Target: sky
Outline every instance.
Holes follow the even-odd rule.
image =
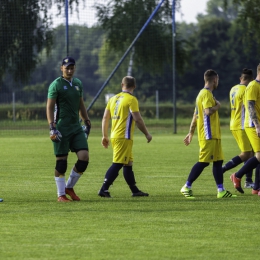
[[[176,21],[180,22],[183,21],[187,23],[195,23],[197,14],[200,13],[204,14],[206,10],[206,7],[208,0],[181,0],[181,14],[180,12],[176,12]],[[78,18],[76,14],[71,16],[69,16],[69,23],[85,24],[90,27],[96,22],[95,14],[95,10],[92,7],[94,2],[100,1],[102,4],[102,0],[90,0],[86,0],[86,4],[85,7],[86,8],[80,7],[79,16]],[[54,19],[54,27],[59,24],[64,22],[65,19],[63,15],[63,18],[58,19]]]
[[[181,0],[181,14],[180,12],[176,12],[176,21],[180,22],[183,21],[187,23],[195,23],[197,14],[200,13],[205,14],[208,0]]]

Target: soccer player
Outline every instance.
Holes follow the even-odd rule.
[[[108,131],[110,119],[112,120],[111,133],[111,143],[113,150],[113,163],[107,171],[105,175],[104,182],[98,194],[100,196],[110,198],[109,188],[113,183],[119,174],[120,169],[123,168],[123,175],[127,184],[128,184],[133,196],[146,196],[150,195],[139,190],[136,184],[134,173],[132,168],[133,162],[133,157],[132,152],[134,129],[135,123],[139,129],[145,136],[148,143],[152,140],[152,137],[148,131],[139,111],[139,107],[137,98],[133,96],[133,92],[136,87],[135,77],[127,76],[122,79],[121,87],[122,85],[122,92],[109,99],[108,103],[104,112],[102,123],[102,133],[103,135],[101,144],[102,144],[104,148],[108,148],[109,142]]]
[[[241,153],[237,156],[233,158],[222,167],[223,173],[228,170],[232,169],[241,163],[246,161],[253,156],[252,148],[249,140],[246,134],[244,128],[245,112],[244,103],[243,105],[246,87],[253,79],[253,70],[245,68],[242,72],[240,79],[240,83],[231,88],[230,93],[231,116],[230,125],[230,129],[240,149]],[[252,180],[252,170],[246,174],[245,188],[253,188],[254,184]]]
[[[245,96],[245,110],[246,108],[245,117],[245,122],[244,124],[246,133],[252,146],[255,155],[247,161],[241,169],[237,172],[231,175],[230,178],[233,183],[235,188],[241,193],[245,193],[241,187],[241,179],[247,172],[251,171],[256,168],[255,177],[255,185],[252,191],[253,194],[258,194],[260,197],[260,192],[258,192],[259,186],[258,182],[259,178],[259,167],[257,167],[260,162],[260,63],[257,67],[257,75],[256,79],[250,82],[246,89]]]
[[[73,78],[74,73],[76,68],[76,64],[74,59],[70,57],[66,57],[62,61],[61,69],[62,75],[53,81],[50,85],[48,91],[48,96],[46,110],[47,118],[50,128],[50,137],[53,142],[54,149],[54,153],[56,157],[55,178],[59,202],[72,202],[66,195],[67,194],[75,201],[79,201],[80,199],[76,194],[73,188],[87,167],[89,161],[88,144],[83,130],[79,121],[79,113],[86,126],[86,134],[88,135],[90,131],[91,125],[83,99],[83,92],[82,82],[77,78]],[[76,153],[78,159],[71,171],[66,184],[65,182],[65,173],[67,169],[67,159],[69,151]]]
[[[237,197],[228,191],[224,189],[222,167],[223,159],[223,155],[221,143],[221,138],[220,125],[218,111],[221,105],[220,102],[215,99],[212,92],[218,87],[219,77],[216,71],[209,69],[204,74],[205,86],[199,93],[196,99],[196,106],[188,135],[184,138],[184,143],[187,147],[191,143],[196,126],[197,127],[199,146],[200,147],[199,160],[192,168],[185,185],[181,188],[180,192],[188,199],[195,199],[192,190],[192,184],[200,175],[206,166],[207,167],[213,161],[213,174],[217,187],[217,198],[222,198]]]

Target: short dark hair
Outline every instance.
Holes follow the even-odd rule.
[[[242,76],[243,80],[252,80],[253,78],[253,73],[252,69],[250,69],[244,68],[242,71],[241,78]]]
[[[131,88],[136,86],[136,81],[134,77],[130,76],[127,76],[122,79],[122,84],[127,88]]]
[[[218,76],[217,72],[215,70],[209,69],[206,71],[205,70],[204,76],[204,80],[207,81],[211,81],[217,76]]]

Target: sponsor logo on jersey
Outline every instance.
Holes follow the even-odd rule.
[[[67,88],[67,86],[62,87],[66,90]]]
[[[79,91],[79,87],[77,86],[75,86],[75,88],[78,92]]]

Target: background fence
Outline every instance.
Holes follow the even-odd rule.
[[[83,82],[84,90],[84,99],[87,107],[88,107],[129,46],[127,42],[121,42],[121,47],[117,49],[110,48],[107,41],[108,37],[107,32],[98,22],[97,9],[93,4],[102,6],[106,1],[86,1],[85,6],[81,2],[76,13],[76,5],[72,5],[73,12],[68,12],[66,18],[66,6],[62,7],[60,15],[57,8],[54,6],[49,10],[48,15],[52,17],[52,22],[53,43],[49,55],[44,47],[37,55],[37,65],[26,82],[19,81],[15,81],[11,71],[7,72],[1,83],[0,102],[0,114],[1,128],[7,129],[10,125],[8,122],[26,121],[31,120],[31,124],[36,124],[40,120],[46,120],[45,109],[48,87],[53,80],[61,75],[60,68],[61,62],[64,57],[68,55],[75,58],[77,67],[76,72],[74,76],[79,78]],[[167,74],[154,73],[153,71],[149,72],[143,65],[138,56],[138,47],[134,46],[130,53],[126,57],[93,105],[89,112],[91,117],[97,119],[101,120],[107,99],[107,96],[121,91],[121,79],[126,75],[131,75],[137,78],[137,87],[135,94],[139,100],[145,117],[154,118],[172,118],[172,99],[173,95],[172,86],[172,76],[171,67],[165,67]],[[155,4],[146,7],[150,9],[135,28],[128,20],[119,26],[125,30],[132,29],[130,34],[135,37],[149,17],[154,9],[161,1],[147,1]],[[147,41],[143,40],[141,52],[146,53],[148,48],[158,52],[158,53],[166,51],[157,47],[159,39],[154,36],[148,25],[143,37],[148,37]],[[158,17],[150,23],[154,23],[161,16],[164,20],[163,8],[159,10],[155,17]],[[166,107],[167,112],[160,113],[159,107],[161,104]],[[16,28],[20,26],[21,21],[17,18],[14,22]],[[131,7],[131,13],[139,13],[135,6]],[[167,51],[172,56],[172,45],[167,46]],[[151,63],[146,66],[152,68]],[[133,37],[129,39],[130,43],[134,38]],[[168,23],[170,29],[171,21],[166,23]],[[19,129],[22,126],[17,124]],[[151,37],[153,41],[148,41]],[[15,124],[11,126],[14,128]]]

